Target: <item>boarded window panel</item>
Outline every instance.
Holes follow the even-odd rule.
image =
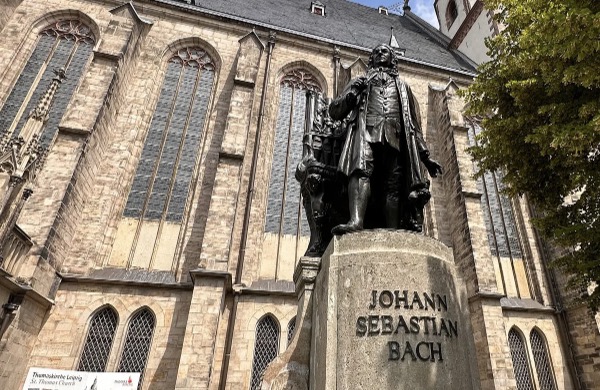
[[[279,233],[284,186],[285,165],[287,154],[287,144],[291,111],[292,107],[292,97],[293,89],[286,85],[282,85],[280,91],[279,113],[277,118],[271,174],[270,180],[265,228],[265,232]]]
[[[199,83],[195,93],[192,112],[190,118],[189,126],[185,135],[185,139],[178,166],[173,191],[168,210],[166,220],[178,222],[182,219],[193,173],[202,135],[205,119],[210,97],[214,75],[212,71],[205,70],[201,72]]]
[[[131,320],[128,328],[124,346],[117,372],[140,372],[140,380],[138,384],[138,389],[142,388],[142,379],[146,367],[154,330],[155,326],[155,322],[154,315],[147,309],[143,309],[135,314]]]
[[[478,179],[477,188],[483,195],[481,199],[481,204],[484,212],[483,215],[487,230],[488,240],[492,255],[504,257],[522,258],[522,253],[515,219],[510,198],[501,193],[502,187],[502,175],[498,173],[486,172],[482,178]],[[475,135],[481,132],[479,125],[471,123],[468,135],[470,145],[475,145]],[[496,251],[496,244],[498,248]]]
[[[106,307],[95,314],[90,322],[90,325],[77,370],[91,372],[104,372],[106,367],[112,346],[117,325],[117,314],[112,308]]]
[[[54,137],[57,129],[73,94],[83,73],[86,64],[92,52],[92,45],[83,43],[77,45],[76,50],[66,71],[67,79],[61,85],[57,92],[52,104],[49,115],[49,119],[45,125],[42,140],[43,145],[48,146]]]
[[[32,85],[40,69],[47,58],[56,39],[55,37],[41,35],[35,49],[23,70],[10,94],[0,112],[0,131],[7,130],[15,118],[20,107]]]
[[[556,390],[556,384],[545,340],[541,332],[536,329],[532,329],[530,337],[531,347],[538,377],[538,380],[541,390]]]
[[[181,65],[176,63],[169,63],[157,106],[148,133],[137,170],[125,209],[124,216],[138,219],[141,215],[143,204],[148,192],[151,180],[160,151],[169,116],[175,95],[181,71]]]
[[[183,134],[190,109],[194,86],[198,73],[198,69],[190,67],[185,67],[173,110],[172,117],[155,177],[151,195],[148,204],[145,219],[161,219],[163,214],[174,174],[174,170],[177,157],[181,144]]]
[[[44,94],[55,75],[53,70],[59,69],[65,66],[70,55],[75,46],[75,42],[70,40],[60,39],[56,48],[39,82],[36,87],[34,92],[26,107],[25,113],[21,117],[16,128],[20,131],[24,124],[30,111],[36,106],[41,96]],[[57,95],[54,100],[56,101],[59,99]],[[63,86],[60,86],[59,93]],[[69,74],[66,76],[70,78]]]
[[[261,388],[263,375],[266,368],[275,358],[278,354],[279,346],[279,330],[277,322],[271,315],[267,315],[260,320],[257,324],[256,331],[256,337],[253,360],[251,383],[250,390],[260,390]]]
[[[517,390],[534,390],[533,381],[531,377],[526,348],[523,340],[519,332],[514,329],[509,330],[508,339],[513,365],[514,372],[517,385]]]

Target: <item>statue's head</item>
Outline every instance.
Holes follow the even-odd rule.
[[[368,67],[371,68],[384,67],[389,68],[397,66],[397,58],[394,49],[390,46],[386,44],[381,44],[374,48],[371,53],[369,60]]]

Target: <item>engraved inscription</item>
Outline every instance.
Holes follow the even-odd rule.
[[[388,361],[406,361],[439,362],[443,361],[443,345],[448,340],[457,338],[459,332],[458,321],[446,317],[448,310],[448,303],[447,296],[433,293],[403,290],[372,290],[369,301],[367,306],[369,310],[382,309],[404,311],[400,314],[368,314],[360,316],[356,319],[356,333],[357,337],[397,336],[399,340],[387,341],[388,355]],[[404,335],[415,335],[419,337],[427,336],[425,340],[417,342],[400,339]],[[417,313],[426,310],[430,313]]]

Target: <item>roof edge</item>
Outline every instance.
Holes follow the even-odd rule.
[[[147,1],[172,6],[181,9],[207,15],[240,22],[274,31],[311,39],[320,42],[336,45],[342,47],[361,51],[367,53],[371,53],[372,49],[339,41],[297,31],[277,26],[267,23],[261,22],[216,11],[210,10],[198,5],[192,5],[174,0],[149,0]],[[455,73],[470,77],[476,77],[477,72],[447,67],[442,65],[438,65],[404,56],[399,58],[403,61],[415,64],[428,66],[437,69]],[[468,63],[471,64],[472,62],[469,58]]]

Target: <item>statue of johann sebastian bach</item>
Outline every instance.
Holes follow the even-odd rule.
[[[369,228],[389,228],[422,231],[423,217],[423,208],[430,198],[429,182],[422,173],[420,161],[424,164],[431,176],[435,177],[442,172],[440,164],[431,159],[421,131],[418,106],[408,85],[398,77],[397,60],[394,50],[390,46],[383,44],[373,49],[369,59],[367,75],[350,81],[342,93],[330,104],[329,113],[332,119],[339,120],[346,118],[349,128],[337,169],[348,177],[348,187],[350,222],[333,227],[333,234],[342,234]]]

